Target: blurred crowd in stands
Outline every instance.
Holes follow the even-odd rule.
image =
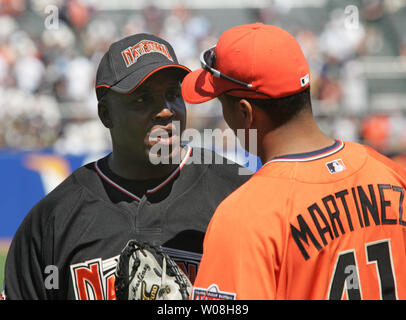
[[[65,0],[0,0],[0,148],[27,150],[49,149],[62,153],[77,154],[102,152],[110,148],[109,134],[97,119],[97,103],[94,90],[94,78],[99,61],[112,42],[127,35],[142,32],[153,33],[162,37],[172,43],[180,62],[192,69],[200,68],[198,57],[201,50],[215,44],[220,32],[208,16],[182,6],[167,11],[151,5],[121,16],[118,12],[109,13],[97,7],[97,1]],[[292,10],[282,1],[274,1],[269,7],[257,9],[249,22],[260,21],[285,27],[296,37],[302,47],[311,67],[311,86],[315,112],[323,129],[328,133],[338,138],[366,143],[389,155],[395,156],[403,162],[401,154],[406,151],[406,105],[398,104],[398,100],[388,100],[391,105],[388,109],[371,109],[373,92],[362,64],[363,58],[377,56],[394,57],[406,66],[406,38],[392,20],[394,12],[406,19],[406,9],[402,1],[389,1],[400,5],[390,7],[382,0],[360,1],[355,8],[360,16],[351,16],[355,11],[345,12],[344,6],[328,8],[328,14],[317,28],[306,27],[306,20],[302,18],[292,19]],[[197,128],[226,128],[215,102],[210,102],[204,107],[189,106],[189,126]],[[396,79],[405,87],[406,73],[400,72]],[[54,8],[58,19],[51,20]],[[229,21],[230,27],[234,25],[234,21]]]

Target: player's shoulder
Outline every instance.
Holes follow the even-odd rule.
[[[394,161],[378,151],[372,147],[367,145],[354,142],[350,142],[346,141],[346,146],[350,151],[349,153],[355,157],[360,157],[365,155],[365,163],[367,167],[366,170],[375,172],[376,175],[379,172],[389,172],[393,175],[398,177],[406,182],[406,171],[404,167]]]
[[[365,146],[363,146],[371,160],[385,167],[389,170],[400,176],[404,179],[406,180],[406,172],[405,168],[391,159],[376,150],[369,146],[363,145]]]
[[[47,209],[47,211],[60,204],[67,203],[65,204],[71,203],[77,199],[82,191],[82,188],[78,182],[75,177],[75,172],[83,168],[79,168],[71,174],[58,185],[43,198],[40,200],[34,208],[37,209]]]
[[[36,205],[31,209],[30,214],[32,218],[47,219],[60,215],[65,215],[72,211],[80,202],[81,197],[83,197],[86,192],[86,186],[82,183],[96,174],[89,169],[88,164],[75,170],[65,179],[42,199],[36,203]]]
[[[36,203],[26,215],[19,228],[16,234],[16,237],[20,236],[27,232],[33,236],[40,233],[45,230],[48,230],[47,226],[58,217],[66,215],[72,211],[72,207],[78,203],[78,200],[81,196],[82,191],[75,180],[73,174],[71,174],[48,194]]]
[[[247,182],[252,175],[254,173],[248,169],[240,164],[227,158],[222,156],[215,151],[204,148],[194,147],[192,153],[189,163],[199,164],[207,171],[207,175],[211,177],[214,180],[223,180],[229,183],[236,183],[237,185]]]
[[[281,200],[280,196],[284,194],[284,190],[288,190],[288,186],[284,187],[275,179],[268,177],[264,179],[258,171],[251,176],[247,181],[235,190],[225,199],[221,203],[217,209],[222,214],[238,215],[242,216],[246,215],[248,217],[261,211],[266,210],[270,207],[270,203],[276,199]]]
[[[284,210],[283,205],[285,202],[283,192],[276,194],[279,191],[277,185],[270,183],[270,179],[264,179],[259,175],[254,174],[249,180],[234,191],[219,204],[210,222],[210,233],[221,234],[230,241],[237,244],[241,238],[248,238],[252,241],[270,233],[273,238],[278,238],[284,229],[280,227],[285,220],[283,216]],[[288,193],[288,187],[284,190]]]

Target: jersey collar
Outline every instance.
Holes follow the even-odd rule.
[[[304,153],[300,153],[281,156],[276,157],[269,161],[264,164],[264,166],[270,163],[277,162],[304,162],[311,161],[323,158],[331,155],[341,150],[344,146],[344,142],[340,140],[336,140],[333,145],[314,151]]]
[[[183,168],[190,156],[192,151],[192,147],[188,145],[185,146],[186,154],[183,159],[179,165],[165,180],[155,187],[146,191],[146,194],[152,194],[160,190],[172,180],[180,171]],[[100,177],[108,183],[128,196],[139,202],[141,201],[141,198],[129,191],[112,180],[105,174],[103,173],[98,164],[98,160],[94,164],[96,172],[98,173]]]

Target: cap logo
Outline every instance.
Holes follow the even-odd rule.
[[[300,78],[301,85],[302,87],[306,86],[309,82],[309,74],[306,74],[304,77]]]
[[[124,61],[127,68],[136,63],[139,58],[144,55],[151,53],[158,53],[162,54],[166,57],[173,62],[173,59],[170,54],[169,51],[165,45],[151,40],[142,40],[136,44],[127,48],[121,52]]]

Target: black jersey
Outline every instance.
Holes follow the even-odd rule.
[[[105,158],[81,167],[33,207],[15,234],[8,253],[5,271],[5,294],[7,299],[115,299],[114,275],[119,254],[130,238],[162,246],[181,267],[193,282],[196,275],[202,252],[204,234],[209,221],[219,203],[250,177],[246,175],[239,175],[240,166],[223,159],[224,164],[214,164],[221,162],[218,155],[207,150],[197,148],[193,149],[189,148],[186,156],[178,167],[171,175],[154,187],[148,187],[142,196],[138,195],[129,187],[122,186],[107,168]],[[203,159],[208,156],[212,159],[211,164],[188,163],[192,154],[201,153]],[[139,184],[134,190],[139,190]]]

